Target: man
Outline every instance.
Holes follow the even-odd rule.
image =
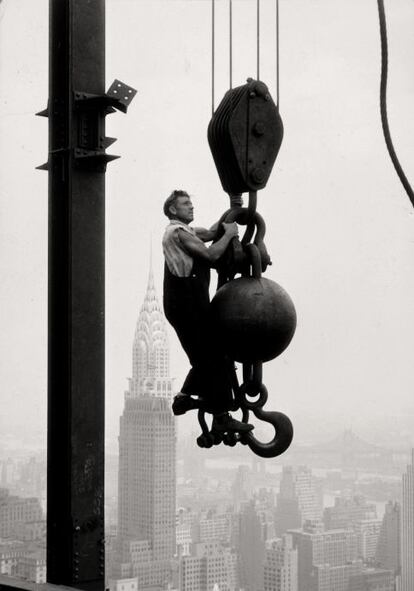
[[[215,236],[218,226],[217,222],[208,230],[201,228],[193,228],[189,225],[194,219],[194,208],[188,193],[180,189],[172,192],[164,204],[164,213],[170,220],[163,238],[163,248],[165,259],[164,288],[163,298],[165,315],[174,328],[192,366],[179,393],[175,396],[172,407],[174,414],[178,415],[195,408],[202,408],[214,415],[212,428],[222,432],[246,432],[252,430],[253,426],[234,419],[228,412],[232,402],[231,363],[220,348],[220,336],[216,333],[210,317],[210,303],[209,294],[210,270],[222,255],[232,239],[238,235],[237,223],[223,223],[224,233],[221,238],[207,248],[204,243],[212,240]]]

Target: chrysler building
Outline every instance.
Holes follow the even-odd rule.
[[[115,577],[138,577],[139,590],[164,584],[170,579],[172,561],[175,551],[176,461],[176,434],[175,419],[171,411],[172,381],[169,372],[169,350],[166,323],[155,289],[153,273],[150,269],[146,294],[138,317],[132,349],[132,376],[129,380],[129,387],[125,394],[125,405],[123,414],[120,419],[118,499],[118,552]]]

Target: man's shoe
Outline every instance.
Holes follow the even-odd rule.
[[[199,408],[200,404],[199,401],[193,398],[189,395],[181,393],[179,393],[173,398],[172,409],[174,415],[181,415],[186,413],[187,411]]]
[[[233,418],[229,413],[225,413],[220,415],[215,415],[213,420],[212,429],[220,433],[230,432],[234,432],[243,433],[248,432],[254,429],[254,426],[248,423],[243,422]]]

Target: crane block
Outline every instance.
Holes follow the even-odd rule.
[[[283,125],[278,109],[271,96],[265,83],[249,78],[245,85],[228,90],[223,99],[213,115],[208,127],[208,140],[213,157],[224,191],[230,194],[234,194],[259,190],[265,187],[279,151],[283,137]]]

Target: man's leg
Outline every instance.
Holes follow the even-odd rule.
[[[199,396],[201,387],[197,375],[197,371],[192,367],[186,377],[180,392],[173,398],[172,408],[174,415],[180,415],[185,414],[187,411],[199,408],[202,404],[203,400],[200,398],[195,398]]]
[[[188,357],[192,367],[180,391],[174,398],[172,407],[174,414],[180,415],[190,410],[201,408],[213,414],[219,430],[226,431],[250,431],[254,426],[233,419],[229,413],[233,400],[230,362],[226,359],[220,348],[220,344],[216,336],[212,331],[212,325],[209,318],[209,310],[203,308],[197,309],[189,303],[188,307],[176,307],[172,313],[166,316],[174,328],[182,346]]]

